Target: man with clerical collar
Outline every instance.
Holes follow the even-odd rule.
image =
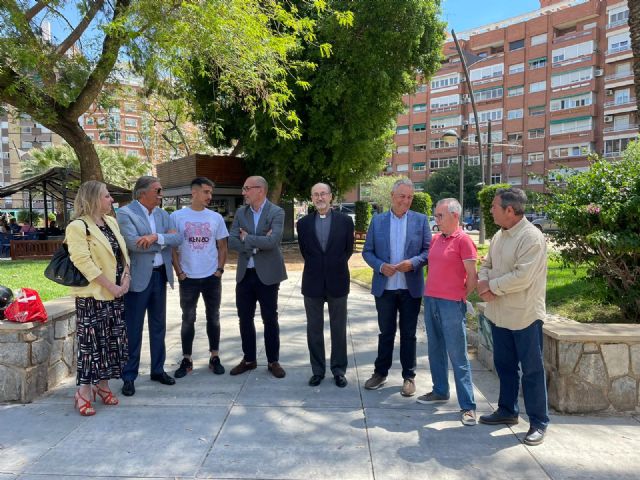
[[[342,389],[347,385],[346,372],[348,363],[347,350],[347,298],[349,293],[350,281],[348,262],[353,252],[354,238],[354,227],[352,219],[343,213],[331,210],[332,195],[330,185],[323,183],[316,183],[311,189],[311,199],[316,210],[301,219],[297,222],[298,244],[305,263],[302,278],[302,290],[307,320],[307,340],[312,370],[312,375],[308,382],[310,386],[317,386],[322,382],[326,371],[326,361],[324,341],[324,304],[327,303],[329,312],[331,343],[330,369],[336,385]]]

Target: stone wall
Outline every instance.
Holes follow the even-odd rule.
[[[75,338],[76,324],[74,299],[64,298],[44,303],[49,317],[47,323],[19,323],[0,321],[0,402],[14,401],[28,403],[72,374],[76,373],[76,343]]]
[[[555,410],[562,413],[627,412],[640,411],[640,324],[584,324],[553,315],[547,315],[543,329],[544,335],[544,360],[547,377],[549,404]],[[494,370],[490,324],[483,314],[483,305],[479,304],[477,359],[490,369]]]

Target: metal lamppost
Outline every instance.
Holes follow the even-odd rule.
[[[455,130],[451,129],[446,131],[442,134],[441,139],[448,143],[452,143],[457,140],[457,154],[459,169],[459,202],[461,206],[461,215],[460,219],[461,225],[463,224],[464,210],[464,160],[462,157],[462,138]]]

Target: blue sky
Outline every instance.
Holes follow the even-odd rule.
[[[453,28],[457,32],[469,29],[533,11],[539,9],[540,4],[538,0],[490,0],[486,1],[478,0],[442,0],[443,19],[449,24],[447,30],[449,31]]]

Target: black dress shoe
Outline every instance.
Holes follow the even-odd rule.
[[[135,394],[135,390],[134,381],[132,380],[124,380],[124,382],[121,390],[123,395],[126,396],[132,396]]]
[[[347,386],[348,383],[346,377],[343,375],[335,375],[334,378],[335,383],[337,387],[343,388]]]
[[[324,378],[324,375],[316,375],[314,374],[309,380],[308,384],[313,387],[317,386],[321,383]]]
[[[175,379],[169,376],[166,372],[163,372],[159,374],[151,374],[150,378],[151,378],[152,381],[156,381],[161,383],[165,385],[174,385],[175,383]]]
[[[518,424],[519,420],[518,416],[510,416],[504,415],[498,411],[496,411],[491,414],[487,415],[482,415],[479,419],[480,423],[492,425],[498,425],[502,424],[507,425],[514,425]]]
[[[527,445],[532,446],[540,445],[544,441],[544,437],[546,432],[547,431],[533,427],[531,427],[528,431],[524,439],[524,443]]]

